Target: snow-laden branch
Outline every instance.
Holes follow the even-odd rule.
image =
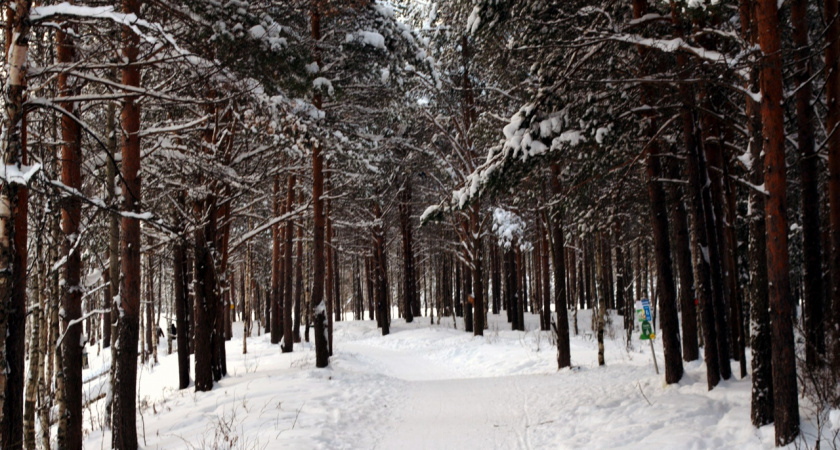
[[[297,216],[305,211],[310,207],[309,203],[300,206],[294,210],[285,214],[273,218],[249,232],[243,235],[240,239],[230,246],[231,250],[230,251],[231,253],[239,247],[254,237],[267,230],[271,227],[281,222]]]
[[[43,22],[53,18],[68,17],[73,17],[108,20],[131,29],[134,33],[151,44],[160,45],[159,40],[144,33],[140,27],[155,31],[161,35],[164,41],[183,54],[189,53],[178,46],[174,38],[164,31],[163,27],[159,24],[140,19],[134,14],[127,14],[115,11],[114,6],[105,6],[95,7],[75,5],[65,2],[54,5],[32,7],[29,17],[33,23]]]
[[[81,323],[90,317],[96,314],[102,314],[109,313],[111,309],[98,309],[90,311],[83,316],[77,319],[71,320],[67,325],[63,333],[58,339],[56,343],[56,348],[59,348],[68,331],[69,331],[71,327]],[[80,342],[80,346],[82,345]]]
[[[146,129],[139,132],[138,135],[142,137],[158,134],[167,133],[173,133],[192,128],[207,121],[211,116],[207,115],[186,123],[172,125],[167,127],[151,128]]]
[[[7,183],[12,184],[28,185],[33,176],[34,176],[41,170],[41,165],[37,164],[30,166],[11,164],[13,165],[0,165],[0,180]]]
[[[701,47],[691,45],[681,38],[665,39],[649,38],[634,34],[611,34],[604,37],[610,40],[628,43],[658,50],[667,53],[675,53],[680,51],[689,53],[703,60],[716,64],[722,65],[733,69],[737,59],[729,59],[723,53]],[[737,70],[737,72],[742,79],[748,78],[748,70]]]

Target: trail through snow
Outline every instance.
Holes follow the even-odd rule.
[[[621,337],[620,316],[612,319],[617,326],[606,342],[606,367],[597,366],[597,344],[588,328],[588,312],[580,312],[581,335],[571,338],[573,369],[556,370],[555,352],[550,333],[538,331],[538,317],[528,315],[526,332],[511,331],[503,316],[490,316],[490,327],[481,338],[453,328],[451,320],[434,326],[424,317],[409,325],[394,319],[390,336],[381,337],[373,321],[336,322],[335,354],[328,369],[314,369],[314,350],[307,344],[296,344],[295,353],[281,354],[265,335],[248,338],[248,354],[243,356],[241,323],[227,347],[229,373],[208,394],[177,390],[177,355],[162,356],[160,365],[140,368],[138,426],[142,448],[327,449],[603,449],[625,448],[746,449],[773,448],[773,425],[756,430],[749,422],[750,379],[726,381],[709,393],[706,389],[704,365],[699,361],[686,364],[686,376],[678,385],[666,386],[653,369],[649,346],[634,340],[628,352]],[[110,433],[99,426],[105,407],[100,400],[86,412],[86,423],[91,424],[85,448],[108,448]],[[804,443],[812,447],[816,432],[813,413],[803,406]],[[91,377],[108,365],[107,352],[92,357],[92,369],[84,375]],[[86,395],[91,399],[108,386],[96,381],[86,384]],[[662,359],[661,345],[656,346],[657,358]],[[824,435],[824,444],[837,437]]]

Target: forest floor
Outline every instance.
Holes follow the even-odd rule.
[[[160,345],[159,364],[140,366],[138,378],[138,432],[141,448],[159,449],[492,449],[629,448],[744,449],[773,447],[773,425],[756,429],[750,425],[750,378],[725,381],[710,393],[706,388],[704,363],[685,363],[686,375],[678,385],[666,386],[654,370],[650,346],[635,334],[629,352],[621,332],[621,317],[613,316],[614,324],[605,341],[606,366],[597,365],[597,343],[589,328],[589,311],[582,311],[578,319],[580,334],[571,340],[573,368],[558,371],[551,333],[539,331],[538,318],[528,314],[526,332],[510,331],[504,316],[491,316],[484,338],[464,333],[461,319],[454,330],[452,318],[446,318],[438,325],[430,325],[427,317],[410,324],[394,319],[389,336],[382,337],[373,321],[336,322],[333,355],[329,369],[314,368],[314,349],[308,344],[296,345],[293,353],[283,355],[265,334],[247,339],[248,354],[242,354],[242,323],[235,324],[234,338],[226,344],[228,375],[208,393],[195,393],[192,387],[178,392],[177,355],[166,355],[166,342]],[[109,448],[110,433],[101,429],[105,401],[94,402],[86,411],[86,448]],[[94,399],[105,387],[105,377],[93,378],[108,367],[107,352],[91,356],[91,369],[85,371],[85,395]],[[817,436],[816,417],[812,408],[802,404],[803,436],[791,448],[813,448]],[[840,445],[829,424],[823,428],[823,448]],[[655,341],[656,357],[662,367],[662,342]]]

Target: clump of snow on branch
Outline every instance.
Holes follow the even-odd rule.
[[[374,31],[358,31],[354,33],[348,33],[346,36],[346,42],[361,42],[362,44],[371,46],[382,50],[386,50],[384,35]]]
[[[522,218],[510,211],[498,207],[493,210],[493,224],[492,228],[493,232],[497,238],[500,245],[507,249],[513,244],[518,241],[523,237],[525,229],[525,224]]]
[[[13,184],[28,185],[33,176],[39,172],[41,168],[41,164],[35,164],[31,166],[22,165],[20,166],[12,164],[13,165],[0,165],[0,180]]]
[[[543,155],[549,152],[572,148],[586,142],[584,131],[573,129],[565,129],[569,122],[566,109],[551,114],[542,121],[534,121],[535,105],[529,104],[524,106],[513,116],[503,130],[505,138],[501,146],[490,149],[487,159],[466,178],[461,188],[454,190],[450,207],[461,209],[481,193],[493,178],[503,172],[506,166],[516,161],[524,163],[531,158]],[[604,131],[596,132],[596,139],[602,139],[608,134],[609,128],[605,127]]]
[[[313,80],[313,87],[317,90],[325,91],[330,96],[334,95],[334,89],[331,81],[323,77],[319,77]]]

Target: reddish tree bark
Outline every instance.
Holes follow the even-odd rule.
[[[770,309],[772,330],[772,351],[775,440],[778,447],[790,443],[799,433],[799,413],[797,391],[795,348],[793,332],[792,309],[793,302],[790,293],[787,214],[786,209],[786,177],[783,100],[784,96],[783,87],[780,27],[776,0],[759,0],[756,9],[759,42],[764,56],[761,67],[761,112],[763,123],[765,162],[765,187],[769,195],[765,203],[767,234],[767,261]]]
[[[282,352],[292,352],[294,341],[293,334],[292,305],[293,289],[292,280],[292,248],[294,228],[294,221],[290,218],[286,222],[285,241],[284,247],[285,253],[284,257],[285,275],[284,287],[285,285],[283,313],[283,341]],[[289,176],[286,204],[285,208],[287,212],[291,212],[294,202],[294,197],[296,180],[296,176],[293,174]]]
[[[121,226],[121,263],[122,273],[118,324],[117,328],[119,345],[115,361],[116,367],[114,375],[112,447],[125,450],[137,449],[136,416],[136,395],[137,351],[140,305],[141,266],[140,261],[140,224],[138,218],[123,216]],[[132,95],[124,99],[121,115],[122,141],[122,179],[123,211],[136,214],[140,212],[141,197],[140,160],[140,108]],[[122,84],[131,87],[140,87],[140,68],[136,63],[139,52],[139,36],[128,26],[123,26],[122,33],[124,66],[122,70]],[[143,0],[123,0],[123,12],[139,16]]]
[[[840,130],[836,130],[840,124],[840,18],[838,18],[838,2],[834,0],[824,0],[824,14],[827,27],[825,38],[826,101],[827,111],[826,119],[828,163],[829,230],[830,247],[829,268],[831,318],[828,326],[830,347],[828,349],[834,372],[840,372]]]
[[[1,183],[0,188],[0,413],[4,417],[0,427],[0,446],[5,447],[19,446],[22,439],[22,391],[24,374],[22,367],[23,355],[19,350],[22,342],[23,327],[19,321],[24,312],[20,305],[23,300],[18,292],[25,285],[26,273],[16,269],[26,256],[18,256],[18,242],[22,238],[15,235],[21,223],[18,214],[25,214],[25,208],[21,208],[22,188],[16,183]],[[4,114],[1,133],[3,137],[1,163],[7,166],[20,165],[25,161],[25,125],[24,103],[26,91],[26,78],[30,22],[29,18],[31,0],[18,0],[10,2],[6,17],[6,62],[8,69],[8,77],[5,81]],[[6,413],[14,408],[14,414]]]
[[[0,426],[0,443],[8,442],[10,449],[22,448],[23,440],[23,429],[25,354],[25,335],[27,308],[26,304],[27,270],[14,270],[12,276],[12,292],[8,317],[8,333],[6,339],[6,356],[10,372],[8,379]],[[13,212],[14,222],[13,240],[14,244],[13,267],[27,268],[27,251],[18,251],[18,249],[27,249],[28,231],[28,189],[24,186],[20,186],[17,191],[17,196]],[[20,140],[20,158],[23,165],[27,164],[27,146],[26,115],[21,119]]]

